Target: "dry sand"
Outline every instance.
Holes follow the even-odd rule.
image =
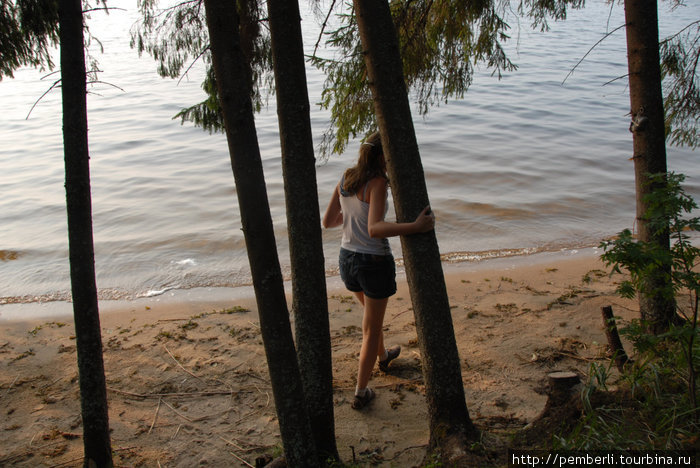
[[[215,467],[250,466],[259,454],[279,454],[281,445],[254,301],[249,297],[226,298],[226,292],[212,291],[193,299],[189,292],[101,306],[104,350],[113,449],[117,466],[182,467],[208,466]],[[545,389],[547,373],[572,369],[585,378],[592,362],[607,362],[600,307],[612,304],[615,314],[627,320],[636,317],[636,304],[615,296],[616,275],[610,279],[592,248],[581,252],[551,253],[445,266],[468,409],[478,428],[495,433],[521,428],[538,415],[546,401]],[[385,333],[387,344],[400,344],[404,350],[386,375],[376,370],[371,382],[379,396],[365,411],[350,409],[361,336],[361,307],[332,278],[328,287],[335,390],[334,394],[337,443],[343,461],[402,467],[417,466],[423,459],[429,435],[420,357],[408,290],[400,275],[398,293],[388,304]],[[81,466],[82,445],[74,331],[70,315],[0,322],[0,466],[47,467]]]

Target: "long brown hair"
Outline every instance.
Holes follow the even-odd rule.
[[[368,138],[361,145],[359,151],[359,157],[356,165],[346,170],[344,177],[343,189],[352,194],[357,193],[367,182],[376,177],[382,177],[387,178],[380,135],[378,131],[366,137]]]

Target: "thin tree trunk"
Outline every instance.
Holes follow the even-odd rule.
[[[638,237],[640,241],[655,243],[664,249],[670,250],[669,232],[654,233],[650,228],[647,217],[648,205],[644,198],[658,187],[649,183],[649,174],[667,173],[664,115],[659,52],[657,0],[624,0],[625,11],[630,97],[632,122],[629,129],[633,134],[633,154],[636,188],[636,213]],[[641,318],[648,323],[652,332],[659,333],[667,330],[670,323],[675,319],[675,300],[660,292],[670,279],[670,265],[665,265],[647,281],[646,290],[639,295],[639,301]]]
[[[109,430],[107,396],[104,369],[94,261],[86,99],[86,72],[84,50],[82,5],[80,0],[59,0],[60,55],[62,87],[64,152],[65,161],[70,270],[77,350],[85,458],[83,466],[113,467]]]
[[[462,450],[469,439],[478,435],[467,409],[449,302],[435,232],[401,237],[401,241],[421,352],[430,422],[430,449],[439,449],[448,460]],[[382,139],[398,222],[412,221],[429,202],[404,79],[398,43],[387,0],[355,0],[354,3],[370,85],[375,104],[375,111]]]
[[[240,209],[242,223],[260,318],[261,329],[285,454],[290,467],[315,466],[318,459],[311,431],[291,330],[282,276],[280,268],[256,131],[250,94],[251,76],[247,62],[241,50],[238,27],[239,21],[235,3],[228,0],[204,0],[214,67]]]
[[[331,342],[330,338],[324,257],[318,200],[318,196],[302,35],[298,2],[294,0],[267,0],[277,96],[277,109],[280,132],[292,275],[293,307],[295,322],[297,353],[312,430],[318,451],[323,460],[339,458],[335,440],[332,377]]]
[[[612,306],[604,306],[601,309],[605,333],[611,353],[619,371],[623,373],[625,365],[630,361],[625,351],[619,335],[614,316]]]

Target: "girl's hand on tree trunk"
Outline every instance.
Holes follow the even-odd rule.
[[[435,217],[433,212],[431,211],[430,206],[426,206],[422,211],[417,217],[413,224],[416,229],[415,233],[424,233],[434,229],[435,225]]]

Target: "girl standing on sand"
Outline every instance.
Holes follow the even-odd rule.
[[[400,354],[400,345],[385,349],[382,330],[384,317],[389,297],[395,294],[396,290],[394,259],[387,238],[429,231],[434,228],[435,219],[427,206],[412,223],[388,222],[384,220],[387,210],[388,176],[379,132],[375,132],[361,144],[357,164],[346,170],[334,191],[323,218],[324,229],[343,225],[343,231],[339,259],[340,275],[347,289],[354,293],[364,308],[362,325],[363,337],[360,353],[356,388],[352,408],[361,409],[374,398],[375,393],[368,385],[372,370],[378,358],[380,370],[386,372],[390,362]]]

